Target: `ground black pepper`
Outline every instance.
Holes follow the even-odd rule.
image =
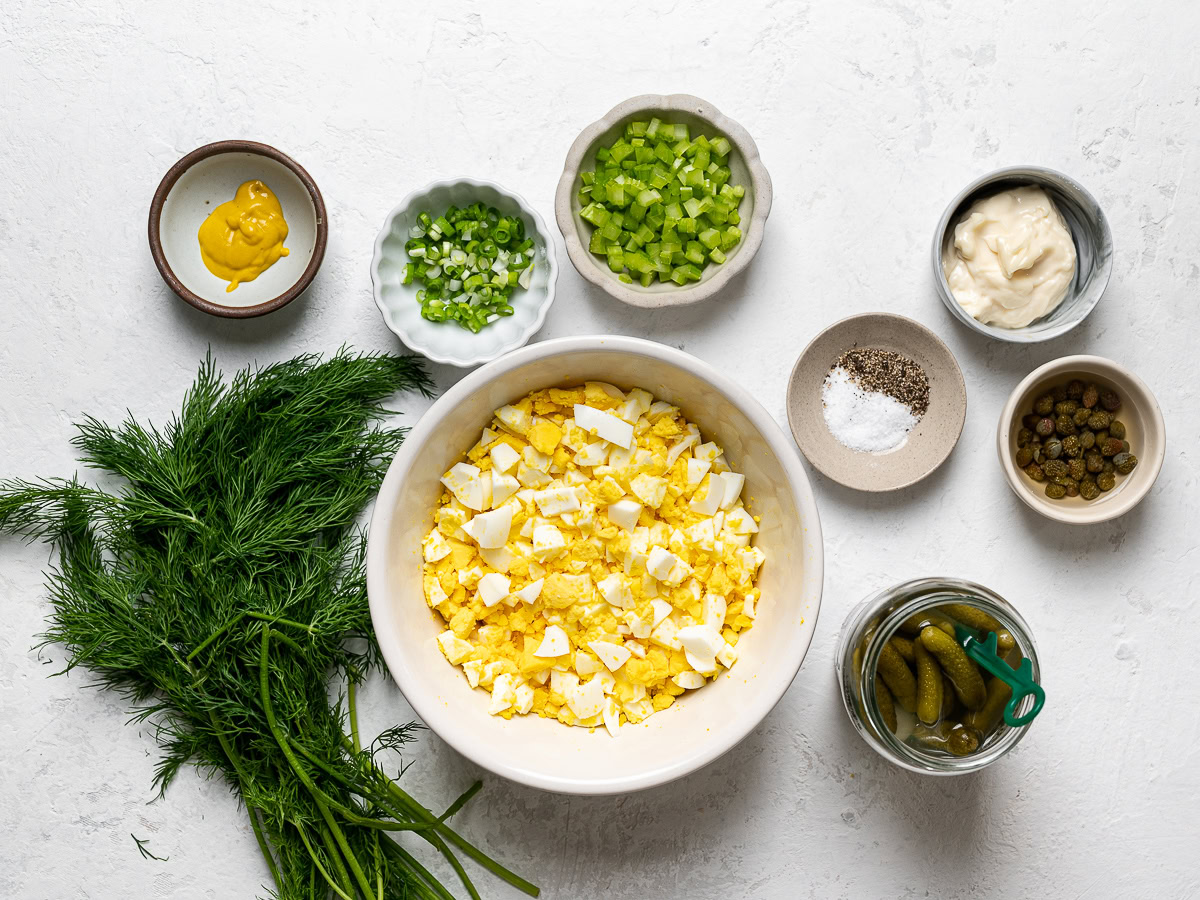
[[[832,368],[843,367],[862,390],[884,393],[909,406],[915,416],[921,417],[927,411],[929,403],[929,384],[925,371],[913,360],[895,352],[874,348],[854,348],[842,354]]]

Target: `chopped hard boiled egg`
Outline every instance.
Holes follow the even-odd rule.
[[[503,717],[533,714],[588,728],[604,727],[615,738],[623,725],[643,721],[737,663],[737,637],[753,624],[763,599],[755,583],[766,556],[751,543],[760,526],[741,501],[745,478],[732,470],[722,450],[683,418],[678,408],[636,388],[626,393],[608,383],[589,382],[581,386],[538,391],[499,410],[477,444],[443,476],[444,493],[423,546],[425,600],[447,626],[436,639],[445,657],[462,670],[469,686],[489,693],[488,712]]]

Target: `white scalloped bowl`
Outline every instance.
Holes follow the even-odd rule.
[[[374,297],[388,328],[413,350],[437,362],[466,368],[487,362],[526,344],[541,326],[553,301],[558,271],[553,241],[542,217],[522,197],[494,183],[462,178],[434,182],[411,193],[389,213],[377,238],[371,268]],[[534,270],[529,289],[517,289],[512,296],[513,316],[499,318],[476,335],[453,322],[432,322],[423,318],[416,295],[419,284],[400,284],[404,267],[410,260],[404,248],[420,211],[429,211],[435,218],[452,205],[463,207],[479,201],[495,207],[503,214],[521,216],[534,243]]]
[[[786,692],[804,658],[815,630],[822,590],[822,538],[814,496],[794,445],[767,411],[745,389],[694,356],[652,341],[611,335],[553,339],[525,347],[471,373],[443,394],[415,425],[389,467],[373,511],[367,549],[367,582],[372,620],[385,661],[398,687],[424,723],[458,752],[498,775],[541,789],[574,794],[617,794],[652,787],[683,776],[722,756],[755,729]],[[475,441],[497,408],[537,389],[583,383],[587,380],[605,380],[627,389],[637,385],[680,407],[685,416],[725,449],[731,467],[745,475],[744,499],[761,521],[756,543],[767,556],[758,581],[762,594],[757,621],[738,643],[739,659],[726,674],[640,724],[624,725],[614,739],[603,729],[572,728],[534,715],[507,719],[488,715],[488,692],[471,689],[461,672],[444,658],[435,639],[445,627],[423,599],[421,547],[442,490],[439,479]]]
[[[657,95],[649,94],[628,99],[583,130],[570,147],[556,191],[555,216],[570,259],[579,274],[623,303],[642,308],[661,308],[694,304],[712,297],[749,264],[760,248],[773,197],[772,183],[753,138],[745,128],[699,97],[686,94]],[[743,238],[731,251],[725,264],[706,266],[699,281],[680,286],[670,282],[655,282],[648,286],[621,283],[604,260],[587,249],[593,227],[578,215],[582,207],[578,196],[581,170],[593,166],[596,148],[611,145],[631,121],[653,117],[688,125],[692,134],[724,135],[735,148],[727,162],[732,174],[731,183],[743,185],[747,190],[739,206]]]

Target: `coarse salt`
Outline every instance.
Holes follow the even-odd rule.
[[[835,367],[827,376],[822,387],[823,412],[825,421],[832,435],[845,446],[855,451],[880,453],[893,450],[903,445],[911,429],[918,423],[919,419],[908,405],[885,393],[864,390],[856,384],[848,371],[841,367]]]

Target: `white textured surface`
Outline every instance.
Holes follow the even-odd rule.
[[[0,472],[30,476],[71,471],[70,422],[82,412],[162,418],[175,406],[209,343],[227,367],[350,343],[363,348],[397,348],[371,300],[368,265],[382,216],[413,186],[460,173],[500,181],[525,195],[548,220],[561,161],[576,132],[622,98],[647,91],[687,90],[710,100],[753,133],[775,184],[775,205],[760,256],[717,302],[670,313],[622,308],[565,267],[543,337],[608,330],[659,338],[726,368],[782,420],[785,376],[806,339],[846,313],[888,308],[926,321],[951,343],[968,381],[970,408],[962,442],[945,467],[921,485],[892,496],[865,496],[814,477],[825,525],[828,566],[824,612],[806,665],[778,710],[734,753],[681,783],[627,798],[568,800],[492,780],[456,822],[464,832],[541,884],[546,897],[1196,897],[1200,764],[1197,704],[1198,578],[1196,329],[1200,58],[1193,47],[1200,15],[1190,3],[870,3],[681,4],[659,18],[638,7],[455,3],[405,15],[402,4],[323,4],[323,13],[284,3],[240,3],[5,2],[0,22],[0,324]],[[147,805],[154,751],[148,729],[128,725],[115,699],[85,688],[86,675],[46,679],[62,652],[29,650],[41,625],[43,549],[2,542],[0,576],[6,622],[0,636],[0,896],[11,898],[248,898],[265,875],[250,832],[224,786],[184,775],[164,800]],[[1048,709],[1015,755],[976,777],[932,782],[888,768],[853,735],[835,698],[831,653],[844,612],[867,592],[900,579],[937,573],[977,578],[1017,603],[1036,631],[1045,663]],[[968,335],[936,300],[927,266],[930,232],[947,198],[980,171],[1017,161],[1042,163],[1077,176],[1107,208],[1117,255],[1110,290],[1082,328],[1045,346],[1006,347]],[[160,176],[184,151],[226,136],[264,140],[295,156],[321,184],[332,221],[327,258],[312,293],[271,317],[249,322],[215,321],[174,299],[159,281],[145,244],[145,211]],[[1006,488],[991,448],[995,417],[1010,388],[1037,363],[1085,350],[1129,362],[1159,395],[1173,443],[1157,489],[1138,509],[1113,523],[1070,531],[1028,512]],[[405,780],[431,806],[447,802],[478,773],[427,735]],[[365,727],[375,731],[406,715],[395,689],[380,679],[369,692]],[[142,860],[130,832],[170,862]],[[513,895],[481,878],[487,897]]]

